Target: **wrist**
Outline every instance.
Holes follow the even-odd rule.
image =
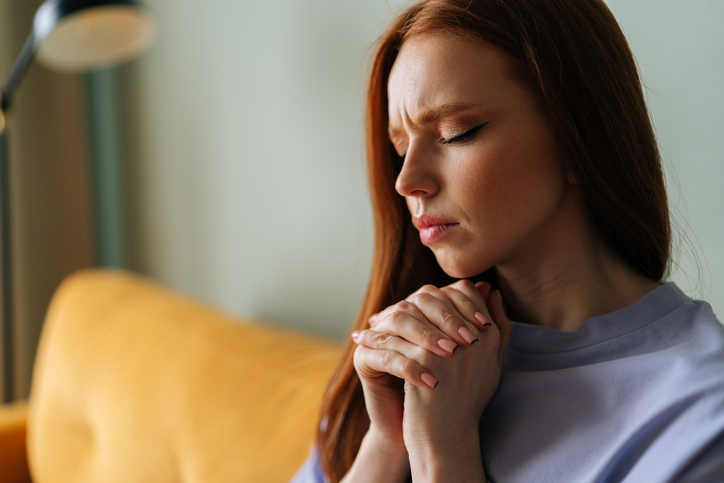
[[[486,482],[486,476],[484,471],[480,449],[479,435],[475,433],[474,437],[462,438],[453,443],[432,446],[426,445],[419,445],[414,448],[409,448],[409,459],[413,482]]]
[[[394,444],[382,434],[370,428],[363,439],[358,453],[350,470],[343,480],[344,483],[361,482],[404,482],[410,473],[409,459],[404,444],[400,445]]]
[[[407,449],[403,441],[397,441],[384,433],[375,429],[372,425],[363,438],[360,451],[364,448],[365,450],[372,451],[379,454],[379,456],[393,463],[401,460],[406,463],[409,458]]]

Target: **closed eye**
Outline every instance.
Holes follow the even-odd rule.
[[[449,144],[464,141],[474,137],[487,123],[487,122],[472,128],[456,136],[449,139],[442,139],[439,144]]]

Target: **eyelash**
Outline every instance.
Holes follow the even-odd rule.
[[[449,144],[464,141],[473,138],[487,123],[487,122],[472,128],[456,136],[449,139],[442,139],[439,144]]]
[[[474,127],[452,138],[448,139],[443,139],[438,142],[444,145],[464,141],[473,138],[481,129],[487,125],[487,122],[482,124]],[[400,166],[404,163],[406,154],[397,156],[397,160]]]

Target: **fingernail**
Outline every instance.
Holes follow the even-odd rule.
[[[456,343],[448,339],[441,339],[437,342],[439,346],[439,347],[448,352],[453,355],[458,346]]]
[[[475,319],[481,324],[484,326],[487,322],[488,324],[488,319],[480,312],[476,312],[474,315]]]
[[[421,380],[430,387],[434,389],[437,385],[439,382],[435,377],[428,373],[422,373],[420,377]]]
[[[470,344],[477,340],[477,339],[473,333],[466,327],[459,327],[458,332],[463,339],[464,339]]]
[[[354,331],[351,333],[351,337],[354,339],[356,339],[359,335],[360,332],[358,331]]]
[[[377,314],[374,314],[368,318],[368,322],[372,323],[373,322],[377,319]]]
[[[484,329],[485,327],[489,327],[493,325],[492,324],[488,322],[488,323],[483,324]]]

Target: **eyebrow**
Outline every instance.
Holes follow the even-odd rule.
[[[463,112],[475,108],[480,107],[480,105],[475,103],[452,103],[448,104],[444,104],[425,110],[420,118],[420,123],[424,125],[431,124],[439,119],[455,113]],[[403,131],[397,127],[393,127],[388,121],[388,134],[390,138],[403,133]]]

